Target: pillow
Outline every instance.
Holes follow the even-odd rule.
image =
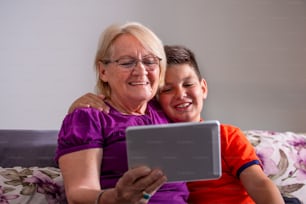
[[[1,203],[19,204],[22,203],[49,204],[63,204],[67,203],[65,196],[62,176],[58,168],[50,167],[41,168],[37,167],[33,167],[25,168],[21,167],[5,168],[0,167],[0,193]]]
[[[306,194],[306,185],[305,187],[306,179],[306,134],[299,134],[291,132],[278,132],[255,130],[244,131],[244,132],[256,150],[257,154],[261,160],[263,164],[263,169],[265,173],[277,186],[284,197],[293,198],[297,198],[301,201],[306,202],[305,196]]]

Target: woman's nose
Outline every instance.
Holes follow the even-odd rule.
[[[141,62],[143,61],[138,60],[140,61],[137,61],[133,70],[133,73],[136,73],[140,74],[140,73],[144,74],[148,73],[147,72],[145,65]]]

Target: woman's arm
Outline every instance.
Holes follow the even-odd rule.
[[[102,148],[93,148],[91,149],[83,150],[66,154],[60,157],[59,162],[60,169],[61,169],[64,181],[67,200],[71,204],[85,203],[91,204],[95,203],[97,198],[101,191],[100,182],[100,169],[102,158]],[[138,203],[143,200],[143,193],[144,191],[152,195],[166,180],[166,178],[160,170],[152,170],[146,166],[142,166],[137,168],[127,171],[119,180],[114,188],[105,190],[98,203],[108,204],[133,203]]]
[[[59,162],[59,166],[61,170],[63,176],[65,187],[65,191],[67,199],[69,203],[94,203],[95,198],[100,191],[99,175],[99,171],[102,157],[102,149],[98,148],[92,148],[94,149],[83,150],[71,153],[66,154],[60,157]]]
[[[249,194],[252,198],[257,204],[284,204],[284,201],[280,193],[280,192],[276,186],[264,173],[259,165],[252,165],[241,172],[240,177],[240,179],[243,185],[246,189]]]

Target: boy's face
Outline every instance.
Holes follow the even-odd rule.
[[[201,111],[203,107],[203,102],[207,95],[207,85],[205,80],[203,78],[200,82],[199,80],[193,68],[192,68],[187,64],[183,64],[181,65],[176,65],[168,66],[166,72],[165,83],[164,87],[160,89],[159,97],[160,103],[167,116],[174,122],[199,122],[201,117]]]

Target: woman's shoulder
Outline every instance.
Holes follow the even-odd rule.
[[[147,109],[147,114],[149,114],[149,115],[152,120],[153,124],[165,123],[169,123],[170,121],[170,120],[166,115],[162,109],[159,103],[156,99],[151,99],[153,100],[149,101]]]
[[[72,112],[66,115],[62,123],[58,136],[58,144],[56,154],[56,161],[61,155],[81,150],[92,148],[101,147],[102,142],[101,133],[101,127],[97,121],[99,117],[99,111],[91,108],[77,108]]]
[[[162,110],[162,109],[160,104],[156,98],[151,99],[148,103],[148,107],[150,107],[154,110]]]

